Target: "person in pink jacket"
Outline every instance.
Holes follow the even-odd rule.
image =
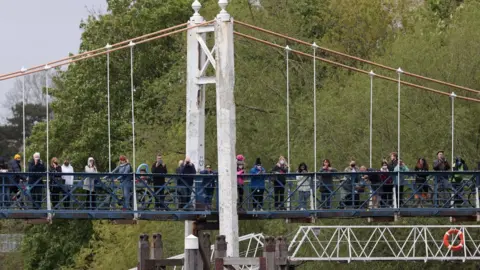
[[[237,162],[237,191],[238,195],[237,208],[242,211],[243,211],[243,204],[244,184],[244,179],[241,175],[245,174],[245,159],[243,155],[240,154],[236,156]]]

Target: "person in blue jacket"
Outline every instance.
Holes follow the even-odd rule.
[[[207,165],[205,170],[200,171],[200,174],[205,175],[211,175],[211,177],[206,177],[206,176],[202,178],[202,188],[200,189],[201,197],[203,197],[203,202],[207,210],[210,210],[212,205],[212,200],[215,188],[216,188],[216,178],[217,177],[213,176],[218,174],[217,172],[212,170],[210,165]]]
[[[250,185],[251,191],[253,194],[253,211],[260,210],[258,211],[263,211],[263,203],[265,188],[265,177],[264,175],[266,172],[265,168],[263,167],[262,166],[260,158],[257,158],[254,167],[250,170],[250,174],[254,175],[256,175],[251,177]]]
[[[127,156],[121,155],[119,159],[119,166],[115,168],[112,172],[113,173],[121,174],[123,175],[117,177],[114,181],[120,181],[122,187],[123,193],[123,210],[131,209],[130,208],[130,198],[133,186],[133,175],[131,174],[133,171],[131,166],[129,162],[126,157]]]

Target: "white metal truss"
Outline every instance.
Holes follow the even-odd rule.
[[[341,261],[345,262],[360,261],[450,261],[454,260],[459,261],[480,260],[480,225],[457,226],[445,225],[429,225],[397,226],[301,226],[288,247],[291,261]],[[464,243],[461,250],[453,251],[444,245],[444,236],[451,229],[457,229],[464,235]],[[459,235],[451,234],[447,239],[452,246],[461,243]]]
[[[264,243],[264,235],[260,233],[260,234],[251,233],[243,236],[239,237],[240,251],[240,257],[258,257],[262,256],[262,252]],[[241,266],[237,269],[246,270],[255,270],[259,268],[256,266]],[[169,258],[167,259],[183,259],[185,254],[180,254]],[[214,245],[211,245],[211,262],[213,262],[214,250]],[[183,267],[174,267],[175,270],[184,269]]]

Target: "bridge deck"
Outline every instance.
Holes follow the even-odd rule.
[[[240,187],[244,190],[242,200],[238,202],[238,215],[240,220],[260,219],[354,218],[391,218],[395,216],[410,217],[475,217],[480,211],[477,188],[480,176],[480,172],[455,172],[456,177],[461,176],[461,181],[449,182],[454,177],[451,172],[432,172],[426,183],[415,183],[414,173],[402,173],[399,178],[404,179],[404,184],[401,188],[395,185],[398,173],[367,172],[369,173],[337,173],[295,174],[280,175],[268,174],[258,176],[244,175],[245,184]],[[49,217],[53,219],[162,220],[218,220],[217,175],[198,175],[104,174],[0,173],[0,219],[43,219]],[[73,181],[67,185],[63,176],[73,176]],[[382,173],[384,180],[374,180]]]
[[[251,211],[239,212],[238,216],[240,220],[267,219],[292,219],[325,218],[329,219],[338,218],[392,218],[396,215],[403,217],[476,217],[479,209],[446,209],[425,208],[421,209],[377,209],[373,210],[359,209],[335,210],[314,210],[268,211]],[[52,213],[52,219],[91,219],[114,220],[133,220],[135,217],[135,213],[139,213],[137,219],[142,220],[163,220],[168,221],[198,220],[219,221],[219,216],[217,211],[139,211],[113,211],[91,210],[58,210],[54,211],[42,210],[12,210],[0,209],[0,219],[47,219],[48,213]]]

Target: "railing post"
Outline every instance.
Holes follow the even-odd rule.
[[[316,169],[315,167],[315,171],[311,180],[314,182],[310,182],[310,191],[311,189],[310,196],[310,209],[312,210],[316,210],[316,192],[317,188],[316,175]],[[316,164],[316,161],[315,162]]]
[[[162,236],[160,233],[156,233],[152,235],[152,240],[150,251],[150,258],[155,260],[162,259],[163,255],[163,245]]]
[[[264,246],[263,257],[265,257],[266,263],[266,269],[269,270],[275,270],[276,267],[275,262],[275,248],[276,250],[275,240],[273,237],[267,236],[269,237],[265,237],[265,242]]]
[[[210,235],[208,232],[204,232],[206,233],[202,233],[199,235],[200,253],[203,264],[203,269],[205,270],[209,270],[210,268],[211,249],[210,246],[211,246]]]
[[[219,258],[223,258],[226,257],[227,244],[224,235],[219,235],[218,237],[217,235],[216,241],[214,247],[214,257],[215,259]]]
[[[480,174],[477,170],[475,180],[476,178],[475,185],[475,203],[477,210],[477,215],[476,213],[477,218],[477,222],[479,222],[480,220],[480,213],[479,209],[480,207],[479,190],[479,186],[478,188],[480,181]]]
[[[288,185],[287,192],[287,200],[286,204],[287,204],[285,208],[289,211],[291,210],[291,197],[296,195],[294,194],[292,194],[292,182],[290,182],[288,181],[288,177],[286,177],[286,180],[285,185]]]
[[[286,240],[284,237],[280,236],[281,237],[277,237],[275,245],[275,256],[276,266],[278,266],[282,268],[286,266],[287,265],[288,249],[286,242]]]
[[[195,235],[190,235],[185,238],[185,255],[184,266],[184,270],[197,270],[197,265],[198,265],[200,261],[199,256],[199,246],[198,239]]]
[[[150,258],[149,257],[150,255],[148,235],[147,234],[143,234],[139,236],[138,249],[138,264],[137,266],[138,270],[145,270],[145,261]]]
[[[226,256],[227,246],[224,235],[218,235],[215,242],[214,249],[214,250],[215,270],[223,270],[224,268],[223,258],[227,257]]]

